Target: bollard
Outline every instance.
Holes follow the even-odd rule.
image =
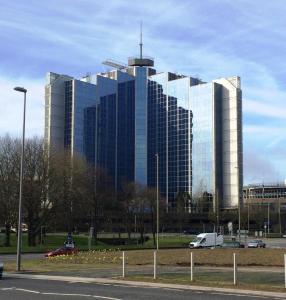
[[[285,287],[286,289],[286,254],[284,254],[284,275]]]
[[[4,264],[2,263],[0,263],[0,279],[2,279],[3,275]]]
[[[233,277],[233,281],[234,285],[237,285],[237,264],[236,257],[236,253],[233,253],[233,272],[234,270]]]
[[[122,277],[125,278],[125,251],[123,251],[122,254]]]
[[[157,251],[154,251],[154,279],[158,278],[157,277]]]
[[[193,280],[193,269],[194,265],[193,258],[193,252],[191,252],[191,260],[190,264],[191,268],[191,283]]]

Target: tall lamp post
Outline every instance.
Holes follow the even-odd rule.
[[[270,230],[270,204],[268,201],[268,215],[267,213],[268,217],[268,219],[267,232],[269,236]]]
[[[237,171],[237,181],[238,197],[238,230],[239,232],[238,231],[239,243],[241,240],[241,211],[240,194],[240,184],[239,175],[239,171],[238,162],[237,165],[235,168]]]
[[[279,203],[279,232],[281,236],[282,233],[281,218],[281,206],[280,197],[278,194],[279,199],[278,197]]]
[[[156,243],[156,247],[158,251],[159,249],[159,156],[157,152],[156,154],[156,180],[157,196],[157,223],[156,221],[157,228]]]
[[[21,271],[21,256],[22,236],[22,195],[23,177],[24,157],[25,137],[25,129],[26,109],[26,95],[27,91],[25,88],[21,87],[15,87],[14,90],[20,92],[24,93],[24,100],[23,121],[22,142],[21,160],[20,175],[19,196],[18,226],[17,248],[17,271]]]

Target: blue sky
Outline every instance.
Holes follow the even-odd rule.
[[[171,71],[198,76],[207,81],[221,77],[236,75],[241,76],[243,93],[244,139],[244,156],[245,182],[274,182],[286,179],[286,34],[286,9],[285,0],[265,1],[242,0],[238,1],[228,0],[163,0],[159,1],[113,0],[107,1],[85,0],[16,0],[12,1],[0,0],[0,136],[7,132],[14,136],[21,136],[22,102],[21,96],[12,90],[15,85],[24,85],[28,90],[27,125],[27,136],[43,135],[44,95],[45,72],[50,71],[80,77],[88,72],[93,73],[106,70],[100,63],[109,57],[125,63],[127,57],[138,53],[139,23],[143,20],[144,40],[144,53],[154,57],[157,70],[164,71]]]

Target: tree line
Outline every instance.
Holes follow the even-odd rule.
[[[152,233],[154,245],[156,229],[157,201],[156,188],[145,187],[133,182],[124,182],[120,191],[116,191],[110,187],[111,178],[107,176],[103,170],[90,166],[82,157],[74,155],[72,160],[68,151],[47,151],[42,138],[35,137],[26,140],[25,147],[23,183],[23,221],[28,227],[28,246],[34,246],[40,242],[41,230],[44,226],[48,231],[57,232],[61,231],[70,232],[86,232],[93,227],[93,240],[96,241],[98,232],[117,232],[119,237],[123,231],[130,238],[132,233],[136,231],[140,238],[140,242],[143,243],[146,232]],[[189,209],[190,196],[182,192],[177,195],[175,210],[167,212],[165,199],[160,196],[160,232],[169,230],[182,232],[192,227],[196,231],[213,230],[214,226],[225,224],[230,221],[237,225],[238,221],[236,211],[215,213],[209,204],[210,196],[202,191],[202,197]],[[10,246],[10,229],[17,226],[18,214],[19,186],[21,151],[21,140],[7,135],[0,138],[0,226],[5,228],[5,246]],[[257,211],[251,211],[251,227],[262,227],[265,219],[262,213]],[[241,221],[244,228],[248,226],[247,210],[243,209],[241,213]]]
[[[121,191],[117,192],[110,187],[109,179],[104,172],[89,165],[82,157],[74,155],[72,160],[68,151],[47,151],[42,138],[34,137],[25,141],[25,146],[23,180],[23,221],[28,227],[28,244],[33,247],[38,243],[41,235],[41,229],[44,225],[49,231],[65,231],[69,232],[86,230],[93,226],[93,236],[95,240],[99,230],[123,232],[127,232],[129,237],[134,229],[134,216],[136,220],[136,230],[140,235],[140,239],[143,243],[147,217],[149,229],[153,232],[153,238],[155,243],[156,190],[152,188],[145,188],[136,183],[128,182],[123,184]],[[21,140],[7,135],[0,138],[0,226],[5,226],[5,245],[10,246],[10,228],[16,226],[18,217],[19,185],[21,150]]]

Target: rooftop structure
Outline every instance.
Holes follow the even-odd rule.
[[[262,184],[252,184],[244,187],[243,190],[243,195],[244,203],[274,203],[279,201],[286,202],[286,184],[284,183],[269,183],[264,184],[260,183]]]

